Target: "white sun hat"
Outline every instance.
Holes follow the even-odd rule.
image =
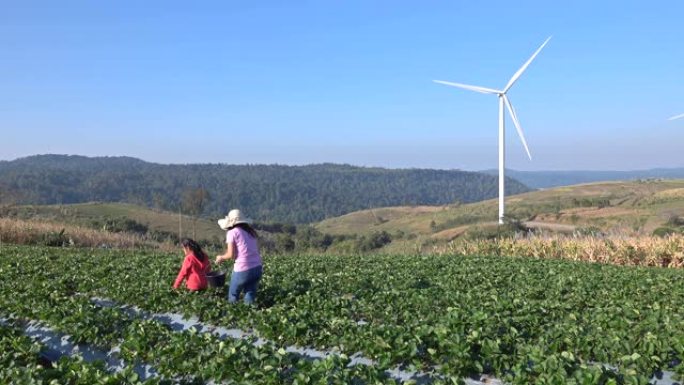
[[[226,230],[238,224],[242,223],[251,224],[252,220],[244,216],[239,209],[232,209],[226,217],[218,220],[218,224],[222,230]]]

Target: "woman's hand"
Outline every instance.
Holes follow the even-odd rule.
[[[235,256],[235,247],[233,243],[228,243],[230,244],[227,244],[226,252],[222,255],[218,255],[217,254],[215,263],[218,264],[225,260],[233,259]]]

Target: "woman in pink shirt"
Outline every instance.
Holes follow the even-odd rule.
[[[239,210],[235,209],[229,212],[228,216],[217,221],[222,230],[227,230],[226,242],[227,248],[225,254],[216,256],[216,263],[218,264],[225,260],[231,259],[235,259],[228,295],[228,301],[235,304],[238,300],[241,292],[245,291],[244,302],[247,304],[253,304],[255,300],[258,284],[262,276],[262,261],[257,242],[258,236],[256,232],[251,226],[251,221],[242,215]]]

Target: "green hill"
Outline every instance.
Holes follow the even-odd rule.
[[[481,173],[452,170],[397,169],[368,168],[345,165],[325,164],[302,166],[202,164],[178,165],[162,165],[125,157],[105,157],[91,158],[79,156],[41,155],[9,161],[0,161],[0,203],[9,202],[24,204],[65,204],[91,202],[124,202],[176,212],[183,199],[184,194],[193,189],[203,189],[210,195],[202,214],[208,217],[224,216],[230,208],[240,208],[256,220],[266,222],[310,223],[366,208],[405,205],[437,205],[455,202],[474,202],[495,197],[497,193],[497,177]],[[506,189],[512,194],[531,190],[518,182],[509,178]]]

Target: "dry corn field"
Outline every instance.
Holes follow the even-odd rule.
[[[619,265],[642,266],[654,266],[676,268],[684,268],[684,235],[676,234],[664,238],[648,236],[634,237],[565,237],[561,236],[533,237],[519,239],[503,238],[488,240],[453,241],[445,247],[437,251],[441,253],[449,253],[461,255],[493,255],[526,257],[580,261]]]
[[[83,247],[99,247],[104,246],[118,248],[143,247],[148,244],[140,237],[132,234],[112,233],[88,228],[47,222],[31,221],[8,218],[0,218],[0,242],[14,244],[56,246],[69,245]]]

